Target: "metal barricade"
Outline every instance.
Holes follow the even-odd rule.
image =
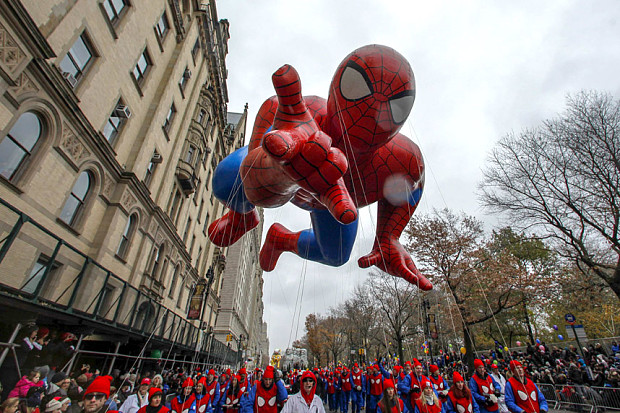
[[[554,410],[569,411],[580,413],[601,413],[611,411],[620,411],[620,388],[602,387],[594,387],[579,385],[568,385],[536,384],[547,401],[549,408]]]
[[[545,398],[547,402],[550,409],[557,409],[560,402],[558,394],[556,389],[554,385],[550,384],[546,384],[542,383],[537,385],[539,389]]]

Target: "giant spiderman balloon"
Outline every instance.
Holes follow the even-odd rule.
[[[372,252],[358,260],[359,267],[365,268],[374,265],[390,274],[404,279],[424,290],[432,289],[431,284],[419,271],[398,240],[417,206],[423,191],[424,179],[424,162],[418,146],[398,132],[410,113],[415,97],[415,81],[411,67],[404,57],[388,46],[370,45],[359,48],[346,57],[338,67],[331,83],[327,100],[316,96],[302,96],[299,76],[293,67],[286,65],[274,73],[272,80],[277,94],[264,102],[257,115],[249,145],[236,151],[221,162],[216,169],[213,180],[215,196],[231,210],[209,226],[209,238],[218,246],[229,246],[259,223],[256,207],[278,207],[290,202],[311,213],[311,229],[293,233],[277,222],[270,227],[260,253],[260,265],[266,272],[274,269],[282,252],[292,252],[303,258],[333,266],[340,266],[349,260],[357,230],[358,208],[378,202],[377,230]]]

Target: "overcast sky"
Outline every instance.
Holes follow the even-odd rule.
[[[283,64],[292,64],[299,71],[304,95],[326,96],[335,69],[344,57],[360,46],[376,43],[393,47],[410,61],[416,78],[416,99],[408,121],[400,131],[420,146],[427,166],[425,191],[416,215],[445,207],[473,215],[487,222],[493,222],[478,205],[476,189],[487,154],[499,138],[509,132],[535,126],[564,109],[565,95],[585,89],[603,90],[620,98],[620,9],[618,1],[520,1],[516,2],[460,1],[279,0],[219,0],[217,4],[219,18],[230,21],[229,54],[227,58],[229,111],[241,112],[245,103],[249,104],[248,137],[257,110],[265,99],[274,94],[270,75]],[[264,274],[264,319],[269,325],[270,350],[287,348],[293,340],[303,336],[305,316],[310,313],[323,313],[347,299],[354,286],[363,282],[368,272],[357,267],[357,259],[370,252],[375,232],[376,204],[361,210],[358,237],[349,263],[338,269],[306,261],[289,253],[282,254],[276,270]],[[310,226],[309,214],[292,206],[266,210],[265,234],[272,222],[279,222],[291,229],[300,230]]]

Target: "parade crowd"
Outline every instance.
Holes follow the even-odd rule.
[[[329,366],[310,370],[298,369],[283,372],[271,366],[249,370],[242,368],[235,372],[228,368],[216,370],[194,365],[174,368],[123,374],[117,368],[107,376],[85,364],[69,375],[62,372],[59,364],[36,365],[48,358],[30,356],[51,343],[40,339],[47,329],[29,331],[21,354],[16,358],[24,375],[15,381],[4,364],[0,380],[4,386],[0,413],[142,413],[297,412],[358,412],[463,413],[545,413],[550,409],[541,387],[545,385],[563,385],[563,392],[576,386],[607,387],[618,395],[619,385],[620,350],[615,342],[607,349],[597,344],[582,349],[549,347],[542,343],[532,343],[523,351],[510,352],[500,346],[490,352],[476,354],[473,372],[468,370],[460,355],[453,352],[442,352],[441,356],[421,362],[416,359],[404,362],[394,359],[376,361],[367,365],[337,363]],[[58,354],[70,357],[74,336],[64,333],[57,338]],[[582,394],[581,390],[565,394],[569,400]]]

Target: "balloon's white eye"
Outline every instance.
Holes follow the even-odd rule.
[[[340,87],[342,96],[348,100],[358,100],[368,96],[372,93],[367,77],[363,73],[358,65],[351,63],[344,70],[341,77]]]
[[[412,108],[414,101],[415,97],[412,93],[412,91],[408,91],[403,94],[397,96],[393,98],[389,101],[392,117],[393,122],[397,124],[403,123],[407,118]]]

